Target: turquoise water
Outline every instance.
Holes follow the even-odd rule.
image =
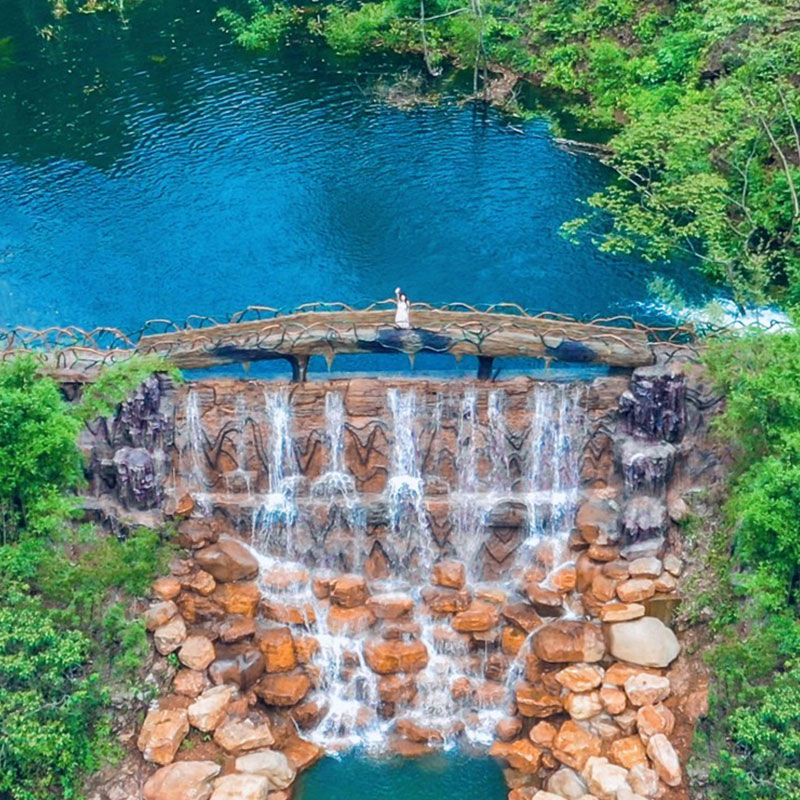
[[[347,756],[341,759],[326,758],[299,778],[296,800],[426,800],[439,800],[456,797],[460,800],[505,800],[507,793],[500,768],[495,761],[485,758],[471,758],[465,755],[449,754],[439,754],[419,759],[373,760],[357,756]]]
[[[138,327],[147,318],[183,319],[190,314],[223,314],[257,303],[286,309],[311,300],[362,302],[388,297],[400,283],[414,300],[484,303],[506,301],[573,314],[645,313],[650,303],[647,285],[653,269],[637,259],[600,254],[590,246],[574,247],[559,237],[559,225],[583,211],[578,200],[603,185],[609,174],[596,160],[556,148],[544,119],[513,126],[498,113],[452,103],[405,112],[380,104],[370,89],[375,79],[395,76],[402,64],[395,59],[341,60],[294,46],[278,55],[254,56],[234,47],[212,21],[216,4],[208,0],[145,0],[123,22],[112,15],[71,14],[58,24],[56,38],[46,41],[35,30],[53,22],[45,2],[0,0],[0,40],[11,37],[0,63],[0,324]],[[681,268],[667,268],[696,300],[704,285]]]

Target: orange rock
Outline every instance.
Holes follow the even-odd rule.
[[[304,586],[308,583],[309,575],[307,571],[303,569],[289,569],[280,568],[266,571],[261,574],[260,579],[265,587],[278,591],[283,591]]]
[[[462,562],[453,560],[446,560],[438,562],[434,565],[432,575],[432,582],[433,584],[458,590],[464,588],[466,581],[466,571],[465,566]]]
[[[316,613],[314,607],[309,603],[298,605],[283,604],[266,600],[261,603],[261,610],[266,618],[282,624],[302,625],[308,627],[312,626],[316,621]]]
[[[171,619],[177,615],[178,609],[176,605],[172,600],[153,603],[145,612],[143,617],[147,631],[153,631],[167,624]]]
[[[550,582],[556,591],[561,592],[568,592],[572,591],[576,588],[577,578],[576,568],[573,566],[562,566],[550,576]]]
[[[589,692],[577,693],[570,692],[564,699],[564,707],[573,719],[580,720],[587,720],[596,716],[602,712],[603,708],[598,690]]]
[[[470,604],[471,598],[469,593],[466,589],[459,590],[444,588],[425,587],[422,591],[422,595],[426,604],[432,612],[439,614],[448,614],[460,612],[468,608]]]
[[[299,772],[309,768],[323,757],[324,753],[324,748],[298,737],[292,737],[282,746],[282,751],[287,758],[294,769]]]
[[[464,676],[455,680],[451,686],[451,695],[454,700],[458,700],[470,698],[474,695],[474,688],[470,680]]]
[[[308,664],[320,650],[320,642],[314,637],[306,635],[301,635],[294,638],[295,648],[297,659],[300,664]]]
[[[601,666],[593,665],[589,665],[577,664],[566,667],[555,674],[555,679],[564,687],[573,692],[585,692],[597,688],[603,681],[604,671]]]
[[[203,692],[207,685],[206,674],[201,671],[186,669],[181,669],[176,674],[173,680],[172,688],[176,694],[190,697],[197,697]]]
[[[398,593],[388,593],[371,596],[367,601],[367,606],[378,619],[388,619],[392,620],[406,615],[413,610],[414,602],[410,595]]]
[[[617,581],[610,578],[601,572],[597,572],[594,576],[591,584],[590,591],[594,598],[603,603],[611,601],[616,595],[616,591]]]
[[[269,629],[261,632],[255,641],[264,656],[266,671],[270,673],[288,672],[296,667],[297,661],[293,638],[291,632],[287,627]]]
[[[179,608],[181,615],[187,623],[192,624],[203,621],[219,619],[225,616],[224,610],[209,598],[193,592],[183,591],[175,601]]]
[[[322,576],[318,575],[313,578],[312,585],[312,590],[316,598],[321,600],[329,597],[332,585],[335,579],[330,576]]]
[[[603,622],[618,622],[636,619],[645,615],[645,607],[638,603],[609,603],[600,607],[599,612],[599,616]]]
[[[177,499],[174,509],[174,516],[179,517],[186,517],[190,515],[195,507],[195,502],[192,496],[188,493],[184,493]]]
[[[473,698],[475,705],[481,708],[493,708],[502,705],[505,701],[508,692],[505,685],[494,681],[487,680],[477,684],[474,689]]]
[[[204,570],[199,569],[182,578],[181,582],[183,587],[194,591],[204,596],[208,596],[212,594],[216,587],[216,582],[212,575]]]
[[[682,773],[678,756],[673,746],[663,733],[651,736],[647,745],[647,754],[650,758],[656,771],[661,779],[669,786],[674,787],[680,785],[682,778]]]
[[[212,790],[210,780],[220,773],[221,766],[212,761],[181,761],[159,769],[148,779],[143,788],[143,800],[199,800],[210,797]]]
[[[624,603],[636,603],[651,597],[655,594],[655,585],[653,581],[647,578],[632,578],[618,584],[616,588],[617,595]]]
[[[522,738],[510,743],[495,742],[489,750],[489,755],[498,758],[504,759],[512,768],[529,773],[536,772],[540,763],[542,752],[530,740]]]
[[[407,704],[412,702],[417,693],[416,679],[412,676],[402,675],[387,675],[381,677],[378,682],[378,696],[382,701],[397,704]]]
[[[567,621],[555,621],[533,633],[532,641],[534,653],[542,660],[555,663],[574,662],[596,662],[601,660],[605,653],[605,641],[600,627],[590,623]]]
[[[530,729],[529,736],[532,742],[540,747],[551,748],[557,733],[556,727],[547,721],[542,720],[536,724]]]
[[[627,699],[625,692],[618,688],[609,686],[603,686],[600,690],[600,697],[604,707],[609,714],[616,715],[620,714],[626,709]]]
[[[522,729],[522,720],[517,717],[505,717],[497,722],[495,729],[495,735],[500,741],[509,742],[519,735]]]
[[[213,662],[216,656],[214,645],[207,637],[201,636],[190,636],[185,640],[178,653],[178,657],[182,664],[191,669],[203,671]]]
[[[422,628],[420,624],[413,621],[400,619],[393,621],[384,621],[380,632],[382,637],[387,640],[417,638],[421,635]],[[441,635],[442,628],[438,627],[434,629],[434,638],[438,641],[437,637]],[[450,629],[444,629],[455,638],[460,636]]]
[[[258,575],[259,567],[257,559],[244,544],[235,539],[225,537],[209,547],[200,550],[195,554],[195,558],[202,568],[211,573],[218,582],[226,582],[251,579]]]
[[[189,731],[189,723],[186,708],[175,708],[177,709],[150,710],[145,719],[136,744],[146,760],[161,765],[165,765],[172,762],[183,740]]]
[[[346,608],[352,608],[363,605],[366,601],[368,593],[366,581],[364,577],[359,575],[350,574],[339,577],[332,584],[330,595],[331,601],[336,605]]]
[[[241,615],[230,615],[220,624],[219,631],[220,640],[225,643],[229,643],[236,642],[255,633],[255,622],[252,617]]]
[[[595,576],[599,571],[598,565],[590,558],[586,552],[582,552],[578,557],[576,564],[576,587],[579,592],[584,593],[588,591],[592,584]]]
[[[528,653],[525,658],[525,680],[531,684],[535,684],[541,679],[543,671],[543,662],[533,653]]]
[[[527,639],[527,634],[513,625],[507,625],[502,629],[501,642],[501,646],[502,652],[508,656],[516,656]]]
[[[618,739],[611,744],[610,753],[610,757],[612,761],[628,769],[640,763],[647,765],[647,756],[645,751],[645,747],[638,735]]]
[[[625,681],[624,689],[633,706],[653,705],[667,698],[671,691],[671,685],[668,678],[660,675],[653,675],[642,672],[631,676]]]
[[[476,599],[491,603],[495,605],[502,606],[507,600],[507,593],[503,590],[490,587],[477,587],[474,594]]]
[[[667,735],[671,734],[675,723],[675,717],[670,709],[660,703],[655,705],[644,705],[637,709],[636,716],[637,727],[641,737],[646,741],[652,736],[661,733]]]
[[[526,603],[516,603],[504,606],[501,612],[503,617],[515,625],[522,630],[529,634],[541,626],[542,622],[541,618],[532,607]]]
[[[554,616],[559,613],[563,603],[562,596],[557,592],[543,587],[535,582],[529,582],[524,589],[535,610],[540,614],[547,616]]]
[[[617,582],[625,580],[629,577],[629,562],[617,558],[616,560],[604,563],[601,568],[602,574],[608,578]]]
[[[596,561],[605,562],[613,561],[619,557],[619,547],[608,545],[602,545],[592,544],[586,554],[592,559]]]
[[[583,503],[578,510],[575,521],[576,527],[583,540],[590,544],[608,544],[610,537],[616,533],[618,522],[618,515],[608,503],[598,499],[592,499]]]
[[[575,721],[567,720],[562,725],[553,743],[552,753],[558,761],[579,771],[582,770],[589,757],[598,757],[601,751],[602,744],[600,739],[582,728]]]
[[[515,690],[515,695],[518,709],[521,716],[530,717],[545,718],[561,712],[563,708],[562,703],[559,697],[548,692],[544,689],[520,683]]]
[[[229,614],[239,614],[254,617],[262,596],[255,582],[246,581],[244,582],[230,582],[221,584],[213,591],[212,599]]]
[[[255,693],[269,706],[288,707],[298,704],[311,689],[311,682],[305,674],[272,674],[264,677],[255,685]]]
[[[420,725],[412,720],[404,718],[396,721],[394,730],[397,734],[413,742],[422,743],[443,742],[445,739],[445,734],[440,730],[434,727],[424,726]]]
[[[604,678],[604,683],[622,687],[629,677],[645,672],[653,674],[660,674],[655,670],[651,670],[622,662],[614,662],[606,671]]]
[[[454,630],[464,633],[486,631],[492,628],[497,624],[499,617],[496,607],[491,604],[478,601],[474,601],[467,609],[456,614],[453,618],[451,623]]]
[[[299,727],[305,730],[310,730],[317,726],[327,714],[329,709],[328,704],[310,700],[297,705],[290,712],[291,717]]]
[[[242,753],[271,746],[276,742],[268,720],[260,716],[255,719],[233,717],[229,716],[215,731],[213,739],[216,744],[229,754],[238,755]]]
[[[422,642],[416,641],[409,642],[373,640],[366,643],[364,647],[364,656],[367,663],[372,670],[379,674],[385,674],[415,672],[422,670],[428,664],[428,654],[426,646]]]
[[[155,581],[152,586],[152,591],[155,596],[162,600],[172,600],[177,597],[181,590],[181,583],[177,578],[171,577],[164,577]]]
[[[331,633],[355,635],[366,630],[377,622],[372,611],[366,606],[359,606],[351,608],[347,608],[340,606],[331,606],[327,619],[328,627]]]

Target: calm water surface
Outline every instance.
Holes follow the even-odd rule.
[[[359,800],[364,797],[373,800],[444,800],[444,798],[457,797],[461,800],[504,800],[507,794],[500,769],[495,761],[485,758],[472,758],[451,754],[441,754],[421,759],[371,760],[354,755],[346,756],[340,760],[331,758],[325,759],[299,778],[298,800]]]
[[[401,283],[414,300],[480,302],[513,301],[530,308],[585,314],[639,311],[648,300],[649,269],[637,259],[613,257],[569,245],[558,234],[559,225],[582,211],[577,199],[600,187],[608,175],[594,159],[568,154],[553,144],[544,120],[529,121],[518,134],[502,116],[452,104],[403,112],[378,103],[368,88],[377,76],[396,74],[399,63],[343,61],[295,47],[277,56],[253,56],[233,46],[213,22],[214,2],[144,0],[124,24],[112,15],[71,15],[61,23],[56,39],[46,42],[35,30],[49,22],[45,3],[0,0],[0,39],[12,37],[0,54],[0,324],[138,327],[145,318],[184,318],[189,314],[224,314],[254,303],[286,308],[312,300],[359,302],[387,297]],[[701,291],[697,281],[689,281],[690,294]]]

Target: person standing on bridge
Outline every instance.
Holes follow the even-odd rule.
[[[402,291],[400,287],[396,287],[395,292],[397,307],[395,317],[395,325],[399,328],[410,329],[410,302],[406,294]]]

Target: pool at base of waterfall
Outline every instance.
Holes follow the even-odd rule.
[[[443,752],[420,758],[371,758],[363,754],[347,754],[339,758],[327,757],[299,778],[295,797],[300,800],[443,800],[457,792],[458,800],[505,800],[507,793],[500,767],[493,759],[463,753]]]

